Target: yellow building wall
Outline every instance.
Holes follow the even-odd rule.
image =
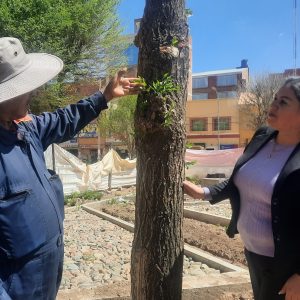
[[[249,120],[249,116],[245,110],[240,110],[240,142],[242,147],[246,146],[248,144],[252,137],[254,133],[254,129],[251,129]],[[240,106],[242,105],[241,103]]]
[[[213,147],[217,149],[219,144],[232,144],[240,146],[239,117],[238,99],[209,99],[207,100],[198,100],[188,101],[186,105],[186,123],[187,141],[190,143],[205,143],[207,147]],[[219,117],[231,117],[231,130],[221,130],[217,131],[213,130],[213,118],[217,118],[219,114]],[[191,131],[191,121],[198,118],[207,118],[207,131]]]

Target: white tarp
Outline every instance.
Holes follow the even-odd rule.
[[[136,184],[136,160],[129,161],[122,158],[112,149],[104,156],[102,160],[90,165],[84,163],[72,154],[55,144],[54,146],[55,160],[55,170],[62,180],[65,194],[69,194],[73,192],[79,192],[87,190],[106,190],[109,186],[109,180],[112,188],[134,185]],[[230,176],[235,163],[244,150],[241,147],[236,149],[220,150],[187,150],[185,158],[186,162],[193,162],[195,163],[186,170],[186,176],[197,176],[203,179],[207,174],[214,173],[224,173],[226,177]],[[48,168],[53,169],[52,154],[52,146],[50,146],[45,153],[46,164]]]
[[[243,152],[244,148],[234,148],[236,149],[218,150],[186,150],[185,161],[195,163],[189,167],[186,171],[186,176],[198,176],[199,178],[203,178],[207,176],[207,174],[220,173],[224,173],[226,177],[229,177],[232,172],[234,166],[236,162]]]
[[[134,160],[129,161],[121,158],[117,153],[117,152],[112,149],[104,156],[102,160],[94,164],[90,165],[85,164],[75,156],[70,153],[59,146],[55,144],[54,146],[55,164],[55,170],[62,180],[65,194],[69,194],[73,192],[79,192],[87,190],[96,190],[107,189],[108,187],[109,176],[111,176],[111,188],[123,186],[134,185],[136,176],[136,161]],[[49,169],[53,169],[52,152],[52,146],[50,146],[45,153],[46,164]]]
[[[134,160],[129,161],[121,158],[115,150],[111,149],[103,158],[102,160],[96,163],[87,166],[88,180],[87,184],[89,190],[106,189],[108,188],[109,177],[111,173],[111,186],[112,188],[129,185],[135,185],[136,175],[136,161]]]

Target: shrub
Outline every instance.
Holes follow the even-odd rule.
[[[186,177],[187,180],[192,182],[197,185],[201,185],[202,181],[200,177],[196,175],[194,176]]]
[[[102,193],[98,191],[94,191],[88,190],[89,191],[79,192],[74,192],[69,195],[66,195],[64,200],[64,204],[69,206],[73,206],[82,204],[85,201],[92,201],[99,200],[101,199],[103,195]]]

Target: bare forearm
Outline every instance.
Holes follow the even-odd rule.
[[[191,197],[197,199],[204,199],[205,195],[203,188],[196,185],[191,182],[187,181],[184,181],[183,184],[184,192]]]

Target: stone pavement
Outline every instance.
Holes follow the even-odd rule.
[[[87,212],[79,208],[66,208],[66,216],[64,225],[65,231],[65,235],[64,239],[65,245],[65,252],[64,271],[60,289],[88,288],[115,283],[119,281],[129,281],[130,277],[130,257],[133,234],[122,228]],[[194,261],[189,257],[185,256],[183,276],[198,276],[210,274],[219,274],[220,271],[209,267],[203,263]]]

